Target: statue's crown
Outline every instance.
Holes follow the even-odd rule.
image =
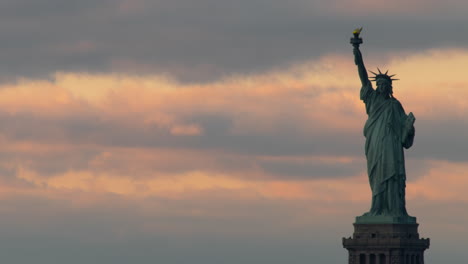
[[[371,81],[377,81],[379,79],[385,79],[391,82],[395,80],[400,80],[391,78],[395,76],[395,74],[391,75],[387,75],[388,71],[388,70],[384,73],[381,72],[379,68],[377,68],[379,73],[377,73],[370,71],[370,72],[375,75],[369,78],[371,78]]]

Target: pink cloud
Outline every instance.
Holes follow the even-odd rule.
[[[411,199],[422,197],[426,199],[435,201],[458,202],[468,202],[468,196],[464,187],[468,184],[468,180],[466,176],[466,172],[468,167],[468,163],[460,163],[441,161],[432,161],[432,169],[425,175],[414,182],[408,183],[408,198]]]
[[[197,125],[192,124],[190,125],[177,125],[172,127],[170,131],[172,135],[189,136],[199,135],[202,133],[202,129]]]
[[[147,130],[155,127],[180,140],[189,137],[205,135],[207,127],[192,120],[198,116],[217,114],[227,116],[233,121],[227,135],[268,134],[286,124],[306,132],[327,134],[331,131],[344,131],[348,133],[360,133],[365,119],[364,105],[358,99],[359,83],[356,70],[351,58],[331,55],[314,62],[293,66],[288,69],[251,76],[235,76],[212,83],[200,84],[183,84],[164,76],[155,75],[141,76],[130,76],[111,74],[58,73],[52,81],[26,79],[0,87],[0,109],[11,115],[27,113],[39,120],[63,120],[69,118],[88,118],[110,121],[121,126]],[[278,199],[312,199],[330,201],[350,200],[361,202],[368,199],[369,192],[364,175],[342,179],[309,179],[283,180],[272,177],[258,164],[261,160],[295,162],[290,159],[305,159],[297,164],[305,164],[309,160],[325,164],[338,164],[355,161],[353,157],[328,155],[309,157],[268,156],[228,153],[222,149],[192,149],[188,146],[147,148],[141,146],[111,147],[89,138],[86,144],[68,139],[60,126],[50,131],[63,139],[62,141],[14,140],[2,135],[3,151],[20,156],[45,154],[60,156],[65,153],[90,151],[99,153],[76,168],[49,174],[33,169],[37,161],[16,159],[11,166],[18,169],[17,178],[32,184],[28,190],[36,189],[59,193],[63,191],[99,193],[113,193],[129,197],[141,195],[146,196],[160,195],[170,197],[181,197],[190,193],[229,190],[244,195],[256,195]],[[463,118],[468,110],[463,98],[467,96],[468,81],[463,78],[463,66],[468,58],[468,52],[464,50],[431,50],[403,58],[391,60],[380,67],[394,69],[402,81],[395,82],[395,96],[402,101],[406,109],[427,120],[448,116]],[[434,185],[443,170],[433,169],[426,183],[408,184],[408,196],[413,198],[419,195],[432,199],[456,199],[448,190]],[[242,159],[242,169],[227,168],[219,161],[223,159],[238,162]],[[464,174],[447,175],[452,190],[457,190],[456,181]],[[456,168],[456,164],[446,164],[444,169]],[[463,201],[464,193],[456,191],[456,195]],[[175,170],[182,164],[188,165],[185,170]],[[96,132],[112,135],[114,131]],[[15,190],[6,185],[3,190]]]

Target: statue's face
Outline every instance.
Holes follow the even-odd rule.
[[[377,83],[377,92],[378,92],[385,95],[390,95],[392,92],[392,86],[391,82],[386,79],[378,79],[376,83]]]

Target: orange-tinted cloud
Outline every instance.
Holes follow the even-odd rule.
[[[24,184],[24,190],[45,190],[51,192],[69,191],[96,193],[111,193],[129,197],[152,196],[183,197],[188,194],[218,190],[225,190],[277,199],[357,200],[363,202],[368,195],[362,149],[354,148],[354,152],[340,151],[347,146],[361,146],[364,142],[361,131],[365,118],[364,105],[358,100],[359,80],[351,58],[328,56],[318,61],[294,66],[284,70],[249,76],[234,76],[212,83],[184,84],[164,76],[131,76],[107,74],[57,73],[51,81],[26,79],[0,86],[0,117],[7,123],[1,131],[5,161],[2,166],[6,172],[14,171],[15,178]],[[415,112],[416,117],[429,122],[449,116],[454,120],[461,120],[466,114],[467,106],[463,99],[468,93],[468,82],[463,77],[462,66],[468,57],[466,50],[431,50],[403,58],[395,58],[382,65],[374,65],[371,59],[368,67],[390,68],[402,80],[394,83],[395,96],[401,100],[407,111]],[[426,189],[416,188],[416,193],[436,199],[452,197],[447,191],[432,189],[430,180]],[[429,177],[437,177],[441,172],[432,167]]]
[[[428,173],[416,181],[412,182],[408,184],[408,195],[409,199],[419,198],[420,197],[434,201],[444,201],[457,203],[458,202],[468,202],[468,197],[466,194],[465,186],[468,184],[468,180],[466,176],[466,170],[468,166],[468,163],[457,163],[442,161],[432,161],[432,167]]]

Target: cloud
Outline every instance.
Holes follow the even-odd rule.
[[[171,178],[180,179],[179,186],[194,186],[190,177],[206,182],[217,177],[233,180],[229,186],[219,182],[222,189],[236,184],[254,192],[267,193],[244,181],[278,182],[292,189],[297,188],[292,181],[310,181],[326,179],[353,178],[365,173],[362,128],[366,118],[363,104],[358,99],[359,83],[352,60],[336,55],[330,55],[315,61],[257,75],[236,75],[212,83],[181,83],[165,75],[137,75],[73,73],[58,73],[50,80],[23,79],[2,85],[0,89],[0,130],[3,144],[4,170],[10,172],[21,169],[32,172],[33,178],[20,177],[25,185],[48,186],[52,188],[130,194],[146,188],[151,195],[157,192],[148,187],[151,180],[164,181]],[[407,152],[407,156],[419,164],[427,165],[426,160],[466,162],[465,126],[464,117],[468,108],[461,99],[465,91],[458,88],[468,85],[462,76],[462,66],[468,55],[464,49],[430,50],[404,57],[391,58],[382,66],[371,55],[367,66],[395,69],[401,80],[395,83],[395,95],[403,104],[407,112],[413,111],[417,117],[415,146]],[[428,171],[409,164],[414,180]],[[171,186],[166,182],[161,182],[160,186]],[[298,189],[298,193],[309,193]]]
[[[299,180],[309,180],[319,178],[333,178],[350,177],[362,174],[366,169],[365,161],[364,158],[360,159],[337,157],[339,158],[318,156],[320,157],[303,157],[299,158],[281,157],[268,157],[263,159],[259,159],[258,166],[268,175],[282,179]]]
[[[451,0],[442,4],[438,1],[426,1],[420,0],[408,2],[402,1],[403,0],[389,2],[382,0],[378,0],[374,1],[368,0],[349,1],[345,0],[333,0],[335,1],[330,1],[325,5],[323,5],[327,11],[334,13],[335,12],[343,14],[341,15],[370,16],[380,17],[395,16],[399,17],[418,16],[430,16],[439,18],[448,14],[445,12],[452,12],[452,15],[456,16],[461,15],[462,11],[467,9],[467,6],[465,2],[458,0]]]
[[[336,237],[345,236],[352,218],[368,210],[371,194],[365,170],[362,129],[366,118],[364,106],[358,99],[359,82],[352,60],[338,55],[328,55],[319,60],[257,75],[236,75],[210,83],[181,83],[165,75],[138,75],[71,73],[58,73],[49,80],[25,79],[0,85],[0,158],[0,198],[4,202],[0,209],[8,215],[17,208],[36,208],[30,212],[15,213],[3,224],[4,230],[21,230],[30,241],[48,234],[55,241],[72,244],[67,249],[91,244],[103,250],[95,253],[89,246],[87,252],[103,258],[103,262],[116,262],[106,252],[118,252],[125,247],[129,255],[141,253],[136,247],[130,247],[123,241],[136,241],[134,245],[158,244],[163,248],[190,248],[183,241],[205,241],[196,250],[205,252],[214,245],[213,240],[225,241],[219,249],[226,253],[232,245],[239,246],[252,233],[252,246],[263,244],[268,252],[285,244],[269,244],[264,242],[281,238],[303,238],[300,243],[311,242],[301,235],[315,225],[328,226],[328,230],[309,233],[312,237],[327,237],[333,229]],[[408,180],[406,193],[409,212],[414,212],[422,222],[439,228],[426,204],[439,204],[442,212],[451,212],[463,207],[467,199],[463,191],[466,166],[465,126],[464,118],[466,109],[462,99],[467,91],[455,88],[467,86],[460,71],[454,71],[447,65],[461,65],[466,58],[466,50],[431,50],[403,58],[393,57],[383,63],[371,54],[367,66],[389,68],[402,79],[395,83],[395,95],[407,110],[416,114],[416,139],[414,147],[406,151]],[[210,257],[192,252],[184,254],[202,262]],[[452,222],[451,226],[442,228],[460,229],[460,223]],[[27,244],[24,251],[34,253],[33,244]],[[39,224],[45,231],[31,235]],[[76,230],[89,229],[76,238]],[[444,207],[452,201],[457,201],[458,206]],[[13,238],[18,232],[11,231],[6,237]],[[180,261],[167,256],[168,263]],[[343,226],[341,235],[335,226]],[[442,242],[444,235],[434,234]],[[254,259],[265,260],[260,253]],[[106,241],[118,241],[110,246]],[[21,217],[25,222],[14,222]],[[66,214],[76,217],[73,221]]]
[[[277,67],[282,67],[319,58],[325,54],[339,53],[349,54],[348,40],[354,27],[362,25],[365,29],[363,34],[366,48],[386,55],[390,52],[417,52],[423,49],[438,47],[465,47],[466,36],[457,30],[466,24],[464,17],[467,6],[463,1],[452,1],[443,4],[433,1],[429,4],[419,1],[408,3],[399,1],[390,3],[379,1],[329,1],[325,2],[296,0],[292,1],[240,1],[232,2],[207,0],[125,1],[86,0],[71,4],[55,0],[43,0],[39,2],[24,0],[14,1],[8,0],[1,3],[0,33],[5,40],[0,44],[2,62],[8,62],[0,65],[0,81],[5,82],[21,76],[31,78],[46,78],[57,71],[101,73],[118,72],[124,74],[169,74],[186,82],[209,82],[222,79],[233,74],[248,74],[265,72]]]
[[[467,202],[467,198],[463,187],[465,184],[466,179],[464,176],[464,171],[468,163],[457,163],[451,162],[433,161],[431,168],[425,176],[409,184],[408,189],[412,191],[409,194],[410,199],[420,196],[432,201],[457,202]]]
[[[0,91],[1,120],[4,125],[0,130],[8,140],[37,141],[65,144],[71,142],[109,146],[211,149],[242,153],[253,153],[263,155],[315,155],[320,154],[335,155],[339,152],[349,156],[359,154],[363,140],[360,131],[365,120],[362,102],[357,99],[358,82],[351,60],[338,56],[329,56],[316,61],[287,69],[258,75],[236,76],[208,84],[183,84],[164,76],[139,76],[108,74],[95,75],[89,74],[59,73],[51,81],[23,79],[15,83],[4,84]],[[407,112],[414,112],[417,119],[416,147],[419,141],[424,149],[446,149],[446,154],[441,155],[441,151],[424,151],[440,158],[452,159],[463,156],[464,117],[467,107],[461,98],[464,92],[458,88],[466,85],[462,77],[462,65],[467,56],[464,50],[432,50],[400,59],[393,59],[378,67],[394,69],[402,81],[395,82],[395,94],[402,102]],[[449,140],[435,140],[436,134],[451,135]],[[444,147],[440,142],[461,150],[456,152]],[[371,59],[367,66],[372,69],[377,62]]]

